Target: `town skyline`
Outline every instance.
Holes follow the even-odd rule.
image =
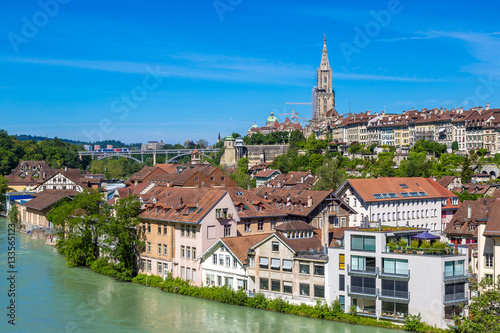
[[[214,144],[220,131],[223,137],[235,131],[243,135],[255,121],[261,127],[272,111],[282,123],[285,117],[278,114],[295,110],[302,117],[311,118],[311,105],[286,105],[285,102],[311,102],[311,93],[320,63],[323,38],[326,34],[338,112],[344,114],[364,111],[398,113],[408,109],[472,107],[489,103],[494,107],[500,106],[498,60],[499,33],[492,22],[496,3],[469,7],[464,4],[398,1],[356,6],[336,3],[326,6],[304,6],[296,2],[266,4],[243,2],[231,7],[223,1],[206,3],[192,9],[186,4],[135,4],[119,8],[113,3],[98,6],[59,1],[56,7],[44,7],[33,1],[26,5],[6,4],[0,29],[6,40],[0,47],[0,67],[5,74],[0,81],[0,96],[3,117],[2,128],[13,134],[28,134],[88,141],[115,139],[126,143],[159,140],[172,143],[202,139]],[[82,22],[93,22],[82,30]],[[289,24],[299,19],[300,25]],[[28,26],[35,25],[30,35]]]

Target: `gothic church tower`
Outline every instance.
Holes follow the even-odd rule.
[[[333,110],[333,116],[337,115],[335,108],[335,93],[333,87],[333,83],[332,70],[329,64],[326,42],[326,34],[324,40],[324,44],[320,68],[317,71],[317,84],[313,91],[313,120],[320,121],[326,118],[327,111]]]

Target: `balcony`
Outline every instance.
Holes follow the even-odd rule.
[[[369,266],[367,268],[366,266],[364,270],[358,270],[352,269],[350,265],[348,263],[347,266],[347,270],[349,275],[364,276],[372,277],[376,277],[378,273],[378,268]]]
[[[407,313],[401,312],[388,311],[382,310],[381,313],[380,317],[381,319],[385,319],[393,321],[405,321],[406,315],[407,317]]]
[[[380,278],[387,278],[401,280],[409,280],[410,276],[410,270],[404,270],[406,271],[398,270],[396,271],[386,270],[382,268],[381,272],[378,274]]]
[[[409,301],[410,299],[410,294],[409,292],[399,291],[391,289],[382,289],[381,294],[378,296],[382,299],[398,301]]]
[[[468,282],[470,277],[468,273],[462,272],[464,273],[458,273],[452,274],[445,272],[443,274],[443,279],[445,283],[460,282]]]
[[[378,290],[375,288],[368,287],[352,286],[347,286],[347,291],[348,295],[353,296],[357,296],[375,298],[378,296]]]
[[[459,292],[461,293],[450,294],[444,295],[444,304],[447,305],[451,305],[456,303],[458,304],[459,303],[468,302],[468,294],[465,292]]]
[[[357,309],[356,314],[361,316],[376,317],[376,309],[374,308],[364,308],[362,309]]]

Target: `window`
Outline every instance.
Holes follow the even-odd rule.
[[[231,225],[228,224],[224,226],[224,237],[230,237],[231,235]]]
[[[224,255],[220,254],[219,255],[219,264],[220,266],[224,266]]]
[[[188,237],[192,236],[191,235],[191,227],[190,225],[186,226],[187,236]]]
[[[218,258],[217,254],[213,254],[212,257],[214,266],[215,265],[217,265],[218,259]]]
[[[231,265],[231,257],[228,255],[226,255],[225,258],[226,267],[230,267]]]
[[[269,261],[270,260],[266,257],[260,257],[259,260],[259,267],[263,269],[268,269]]]
[[[185,237],[185,225],[181,225],[181,237]]]
[[[292,270],[292,260],[283,259],[283,271],[291,272]]]
[[[408,298],[408,283],[407,281],[403,281],[387,280],[383,279],[382,282],[382,296],[393,297],[401,298],[406,299]]]
[[[342,310],[346,311],[345,310],[345,297],[344,295],[340,295],[339,297],[339,301],[342,307]]]
[[[276,226],[277,220],[275,219],[271,219],[271,230],[274,230]]]
[[[217,276],[217,278],[218,286],[222,286],[222,277],[221,276]]]
[[[189,247],[186,247],[186,257],[187,259],[191,259],[191,247],[187,246]]]
[[[157,266],[157,272],[158,274],[162,274],[163,272],[163,265],[162,263],[158,263]]]
[[[301,263],[299,267],[300,274],[310,274],[310,265],[309,263],[305,264],[303,264]]]
[[[282,291],[281,290],[280,287],[280,281],[278,280],[271,280],[271,291],[278,292]]]
[[[149,222],[147,225],[147,232],[150,233],[151,233],[151,225]]]
[[[314,264],[314,275],[317,275],[324,276],[324,265],[320,265]]]
[[[164,249],[163,253],[166,257],[168,253],[167,249],[167,245],[165,243],[163,246],[163,251]]]
[[[146,260],[144,259],[142,259],[141,263],[142,271],[145,271],[146,269]]]
[[[302,282],[299,286],[299,295],[302,296],[309,296],[310,294],[310,286],[307,284],[302,284]]]
[[[273,240],[272,245],[272,251],[275,252],[279,252],[279,242],[274,242]]]
[[[339,254],[339,268],[340,270],[344,270],[345,268],[345,254]]]
[[[238,266],[238,261],[236,257],[233,257],[233,268],[237,268]]]
[[[280,270],[280,259],[275,258],[271,258],[271,269],[274,270]]]
[[[451,261],[445,262],[445,275],[446,277],[457,276],[463,276],[465,272],[464,269],[464,260],[460,260],[456,261]]]
[[[147,260],[147,271],[150,272],[151,272],[152,263],[151,260]]]
[[[185,258],[185,246],[181,246],[181,258]]]
[[[181,277],[182,279],[186,279],[185,268],[184,266],[181,266]]]
[[[283,293],[290,294],[292,294],[292,282],[283,281]]]
[[[263,231],[264,229],[264,223],[261,219],[259,222],[258,220],[258,231]]]
[[[196,249],[194,246],[192,249],[192,259],[195,260],[197,259],[196,254]]]
[[[195,282],[196,282],[197,277],[196,274],[197,274],[196,269],[193,269],[192,272],[192,281]]]
[[[161,255],[162,251],[161,250],[162,245],[161,244],[157,244],[158,250],[158,255]]]
[[[157,229],[158,229],[158,232],[157,232],[160,236],[161,234],[162,229],[160,225],[159,225]]]
[[[376,259],[372,257],[352,256],[351,257],[351,269],[354,271],[360,271],[369,272],[373,273],[376,272]]]
[[[163,229],[163,235],[167,235],[167,226],[164,226]]]
[[[144,224],[142,225],[143,233],[147,232],[146,231],[146,224]],[[25,211],[24,212],[25,214]]]
[[[339,275],[339,289],[340,291],[344,291],[345,289],[345,275]]]
[[[351,235],[351,249],[353,250],[366,251],[370,251],[374,252],[375,250],[375,238],[376,237],[372,236]]]
[[[387,274],[408,275],[408,261],[403,259],[383,258],[383,273]]]
[[[318,285],[314,285],[314,297],[319,298],[324,298],[324,286]]]
[[[260,290],[269,290],[269,280],[266,278],[260,278]]]
[[[485,254],[485,267],[493,267],[493,254]]]
[[[151,243],[149,242],[147,242],[147,253],[151,253]]]
[[[245,222],[245,232],[251,232],[251,223],[249,222]]]
[[[167,273],[168,271],[168,264],[166,263],[164,263],[163,267],[164,273]]]
[[[334,227],[338,227],[339,225],[339,218],[338,217],[334,217],[334,224],[333,222],[334,226]]]

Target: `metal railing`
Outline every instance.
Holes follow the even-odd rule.
[[[402,299],[409,300],[410,294],[409,292],[393,290],[394,289],[382,289],[381,294],[381,296],[386,297],[397,298]]]
[[[374,308],[363,308],[365,309],[360,309],[356,311],[356,314],[361,315],[376,316],[376,309]]]
[[[382,310],[381,313],[381,317],[386,318],[392,320],[399,320],[403,321],[407,315],[407,313],[398,312],[392,311],[388,311]]]
[[[443,272],[443,277],[444,281],[457,280],[466,280],[470,277],[469,276],[468,272],[462,271],[464,272],[458,272],[453,273],[452,271],[451,275],[449,272]]]
[[[374,296],[378,296],[378,290],[375,288],[368,287],[354,286],[347,286],[347,290],[348,294],[350,293],[366,295]]]
[[[348,273],[357,273],[362,274],[377,275],[379,271],[378,267],[376,267],[368,266],[363,269],[359,270],[360,269],[352,269],[352,267],[348,264],[346,264]]]
[[[399,271],[389,272],[382,268],[380,273],[378,274],[387,276],[396,277],[409,278],[410,276],[410,270],[403,271]]]
[[[444,297],[444,301],[446,302],[450,302],[459,301],[468,300],[468,296],[467,293],[463,292],[459,292],[461,293],[447,294],[445,294]]]

